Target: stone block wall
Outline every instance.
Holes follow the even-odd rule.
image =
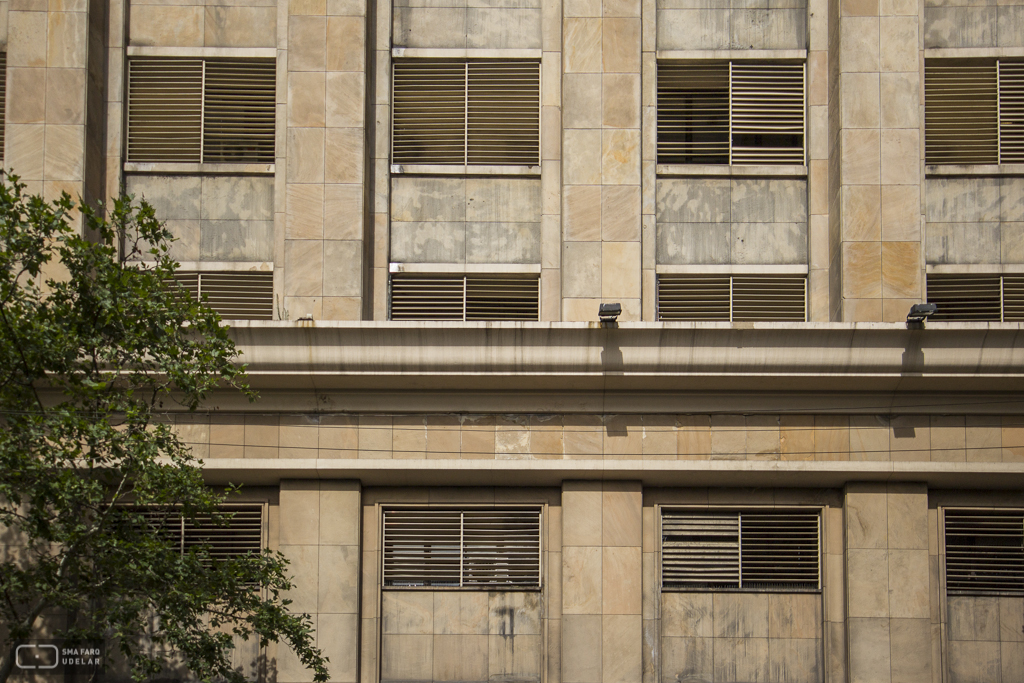
[[[821,597],[818,593],[663,593],[661,597],[662,651],[661,682],[668,683],[691,680],[710,681],[799,681],[809,683],[824,681],[822,638],[823,628]]]
[[[807,264],[807,180],[801,179],[745,178],[661,178],[657,186],[657,264]]]
[[[381,599],[381,683],[416,680],[423,681],[501,681],[509,683],[540,683],[543,671],[543,639],[541,597],[539,592],[464,591],[454,590],[445,591],[384,589]]]
[[[402,263],[489,264],[541,264],[541,182],[540,178],[476,177],[427,177],[397,176],[392,179],[391,205],[391,260]]]
[[[589,414],[500,415],[458,414],[416,415],[296,415],[219,413],[214,415],[180,415],[174,418],[177,431],[201,458],[364,459],[612,460],[900,461],[1024,463],[1024,422],[1019,416],[911,416],[891,418],[871,415],[611,415]]]
[[[733,0],[729,2],[709,2],[705,0],[657,0],[657,50],[766,49],[806,49],[808,44],[807,15],[807,0],[764,0],[760,2],[748,2],[744,0]]]
[[[933,177],[925,180],[925,218],[926,260],[928,264],[1024,264],[1024,177],[1002,177]]]
[[[177,239],[172,245],[170,255],[183,262],[211,261],[218,262],[261,262],[274,261],[274,209],[273,177],[263,176],[180,175],[176,176],[128,175],[125,180],[125,192],[152,204],[157,214]]]

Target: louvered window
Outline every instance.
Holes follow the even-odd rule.
[[[128,113],[127,162],[201,163],[275,163],[275,116],[276,68],[274,59],[219,59],[135,57],[128,61]]]
[[[273,273],[240,271],[212,272],[202,271],[198,272],[179,272],[175,274],[176,283],[195,298],[204,298],[207,304],[226,319],[254,319],[271,320],[273,316]]]
[[[660,320],[719,321],[745,322],[756,321],[805,321],[806,278],[802,276],[758,275],[659,275],[658,280],[658,311]]]
[[[393,63],[393,164],[449,165],[538,165],[540,121],[539,77],[540,65],[537,61],[500,61],[482,60],[464,61],[413,60]]]
[[[662,590],[783,591],[815,591],[820,589],[820,516],[816,511],[767,511],[711,512],[665,511],[662,515]]]
[[[948,594],[1024,596],[1024,510],[991,510],[987,511],[945,510],[946,589]]]
[[[1024,163],[1024,62],[995,59],[982,60],[925,60],[925,101],[926,165],[937,165]]]
[[[540,587],[540,511],[535,509],[398,509],[384,511],[383,572],[384,585],[390,587],[430,587],[476,589],[536,589]]]
[[[927,280],[927,302],[938,305],[937,312],[929,317],[930,321],[1024,322],[1024,275],[972,274],[928,275]]]
[[[665,164],[805,165],[805,64],[777,62],[763,63],[733,61],[729,62],[659,63],[657,75],[657,163]]]
[[[149,529],[178,548],[183,553],[200,546],[206,546],[212,559],[231,559],[251,553],[260,554],[263,548],[262,533],[262,505],[250,505],[230,504],[219,507],[219,512],[233,515],[226,526],[217,526],[209,515],[201,515],[192,520],[186,519],[174,509],[138,507],[127,508],[133,515],[137,515]]]
[[[391,281],[390,306],[392,320],[448,320],[459,321],[538,320],[539,281],[537,277],[513,277],[465,275],[442,276],[410,274],[393,274]]]

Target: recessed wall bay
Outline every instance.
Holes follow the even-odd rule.
[[[657,185],[657,262],[664,265],[713,264],[721,265],[734,264],[765,265],[781,264],[802,265],[807,263],[807,183],[802,179],[768,178],[661,178]]]
[[[126,191],[138,200],[144,199],[153,206],[158,219],[164,222],[177,239],[171,246],[171,257],[184,261],[273,261],[273,177],[267,176],[126,175]]]
[[[1024,177],[950,177],[928,178],[925,183],[925,210],[926,262],[930,264],[991,264],[1024,262]]]
[[[541,182],[539,178],[493,177],[425,177],[397,176],[392,179],[391,209],[392,213],[390,258],[392,262],[411,263],[488,263],[535,264],[540,262]]]
[[[762,0],[758,2],[742,0],[657,0],[657,50],[733,49],[805,49],[807,45],[807,17],[806,0]]]

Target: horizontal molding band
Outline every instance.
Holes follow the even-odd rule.
[[[229,163],[179,163],[157,162],[124,162],[123,169],[125,173],[146,174],[162,174],[173,175],[177,174],[198,175],[273,175],[275,171],[275,164]]]
[[[495,323],[238,321],[231,329],[254,386],[287,389],[394,389],[501,390],[700,391],[877,391],[1018,392],[1024,377],[1024,323],[928,323],[925,330],[908,330],[902,323],[623,323],[615,327],[592,323],[499,322]]]
[[[789,178],[806,178],[808,173],[808,167],[804,165],[731,165],[719,164],[657,164],[656,169],[657,177],[766,177]]]
[[[760,61],[769,60],[806,60],[808,51],[804,49],[708,49],[704,50],[656,50],[656,60],[689,60],[698,61],[721,60],[756,60]]]
[[[501,273],[520,274],[541,274],[541,264],[487,264],[465,263],[389,263],[389,272],[394,273],[476,273],[497,274]]]
[[[752,487],[840,487],[849,482],[920,482],[936,488],[978,488],[1011,489],[1024,486],[1024,464],[897,462],[807,462],[584,460],[419,460],[207,459],[202,467],[208,484],[242,483],[252,485],[272,485],[288,479],[359,479],[364,486],[559,486],[565,480],[636,480],[647,486],[700,487],[709,486]]]
[[[809,272],[806,264],[764,265],[729,265],[707,264],[687,264],[683,265],[663,264],[656,264],[656,274],[725,274],[748,275],[805,275]]]
[[[278,49],[273,47],[266,48],[246,47],[242,48],[224,47],[173,47],[151,46],[127,46],[126,51],[128,57],[191,57],[206,58],[213,57],[236,58],[277,58]]]

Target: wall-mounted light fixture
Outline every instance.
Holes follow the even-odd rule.
[[[617,318],[621,313],[621,303],[601,303],[599,307],[599,318],[602,323],[612,323],[616,322]]]
[[[938,309],[937,304],[931,303],[924,303],[920,304],[914,304],[911,308],[906,320],[907,329],[924,329],[926,318],[936,313]]]

